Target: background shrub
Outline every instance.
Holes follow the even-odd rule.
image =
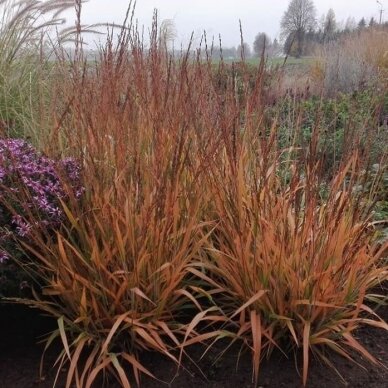
[[[313,79],[321,85],[324,94],[330,96],[335,96],[338,92],[349,93],[362,90],[366,87],[378,88],[382,90],[386,87],[386,77],[388,69],[388,33],[387,28],[383,26],[360,31],[356,31],[335,41],[327,43],[319,48],[316,53],[315,62],[312,68]]]

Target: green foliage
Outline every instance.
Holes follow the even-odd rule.
[[[305,147],[309,144],[313,130],[318,129],[321,133],[319,141],[319,151],[325,159],[325,169],[329,172],[338,167],[339,163],[346,153],[350,152],[356,138],[360,141],[359,146],[364,147],[366,153],[370,159],[371,164],[378,163],[381,156],[387,151],[388,137],[387,132],[379,128],[379,117],[377,113],[385,107],[387,98],[384,94],[380,95],[370,90],[349,94],[340,94],[335,98],[321,98],[314,96],[307,98],[292,92],[279,100],[274,107],[268,108],[266,112],[269,121],[275,116],[279,124],[278,139],[281,147],[295,146],[300,147]]]

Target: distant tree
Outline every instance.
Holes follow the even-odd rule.
[[[319,19],[317,23],[318,29],[318,31],[323,33],[323,32],[325,28],[326,19],[326,15],[324,14],[322,14]]]
[[[282,48],[277,38],[275,38],[272,44],[271,52],[271,56],[274,57],[279,56],[281,53]]]
[[[366,22],[364,17],[359,21],[358,25],[358,29],[362,29],[366,27]]]
[[[267,55],[270,50],[272,45],[270,37],[267,34],[263,33],[259,33],[255,38],[253,45],[253,50],[256,55],[257,56],[261,56],[263,52]]]
[[[296,56],[298,57],[302,56],[304,47],[304,39],[307,31],[315,28],[316,20],[316,10],[312,0],[291,0],[287,10],[282,17],[281,24],[282,36],[289,38],[291,34],[294,42],[296,45]]]
[[[352,17],[348,17],[347,21],[346,19],[345,27],[344,31],[346,32],[350,32],[356,29],[357,25],[355,19]]]
[[[321,34],[318,32],[312,29],[311,29],[306,32],[304,42],[304,50],[303,54],[306,55],[312,55],[314,52],[317,45],[317,44],[321,43],[322,39]]]
[[[237,57],[237,51],[236,47],[228,47],[224,48],[223,46],[222,51],[223,57],[226,59],[236,59]]]
[[[333,9],[329,9],[329,10],[326,16],[324,25],[323,34],[323,40],[326,41],[332,40],[335,34],[337,27],[336,18]]]
[[[177,32],[174,21],[171,19],[164,19],[161,23],[159,30],[159,44],[168,47],[168,45],[171,45],[174,40],[177,36]]]
[[[326,15],[324,14],[322,14],[316,24],[317,28],[316,32],[318,41],[321,42],[323,41],[325,24],[326,19]]]
[[[371,17],[370,21],[369,22],[369,27],[373,27],[376,26],[377,22],[375,21],[374,17]]]
[[[296,41],[295,34],[296,33],[290,33],[287,37],[284,43],[283,50],[284,54],[286,55],[295,56],[295,58],[298,54],[298,45]]]
[[[206,53],[203,53],[206,58],[208,54],[210,54],[212,59],[216,60],[220,60],[221,56],[221,50],[219,46],[212,46],[210,52]],[[224,55],[224,48],[222,48],[222,55]]]
[[[249,45],[245,42],[244,42],[242,48],[241,43],[238,47],[237,50],[237,54],[239,58],[243,58],[241,57],[247,58],[251,57],[251,50]]]

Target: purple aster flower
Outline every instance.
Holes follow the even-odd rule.
[[[12,237],[19,238],[25,238],[29,236],[32,228],[40,228],[47,231],[57,228],[63,220],[63,212],[60,205],[60,199],[66,201],[71,193],[77,199],[82,196],[84,189],[81,184],[81,171],[80,166],[74,158],[68,158],[58,161],[48,158],[37,151],[28,143],[20,139],[0,139],[0,247],[10,244]],[[4,237],[7,232],[9,237]],[[10,205],[12,209],[11,214]]]

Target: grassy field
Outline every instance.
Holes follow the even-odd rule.
[[[314,64],[314,57],[300,57],[302,58],[288,57],[286,60],[286,57],[278,57],[274,58],[266,58],[266,64],[267,68],[283,66],[288,69],[304,70],[309,68],[310,66]],[[217,59],[213,58],[211,62],[215,65],[218,65],[222,62],[227,65],[231,65],[234,63],[240,63],[242,59],[237,59],[225,58],[221,61],[221,59]],[[251,57],[244,60],[244,63],[250,66],[258,67],[260,63],[260,57]]]
[[[268,58],[266,62],[268,66],[280,66],[284,64],[284,62],[286,66],[306,66],[311,65],[314,61],[314,57],[303,57],[299,58],[293,57],[288,57],[286,60],[286,57],[277,57],[275,58]],[[260,57],[251,57],[244,60],[248,65],[258,66],[260,62]],[[229,64],[233,64],[231,63],[239,61],[235,59],[231,59],[227,58],[228,59],[224,59],[224,63]],[[219,63],[219,61],[215,60],[214,63]]]

